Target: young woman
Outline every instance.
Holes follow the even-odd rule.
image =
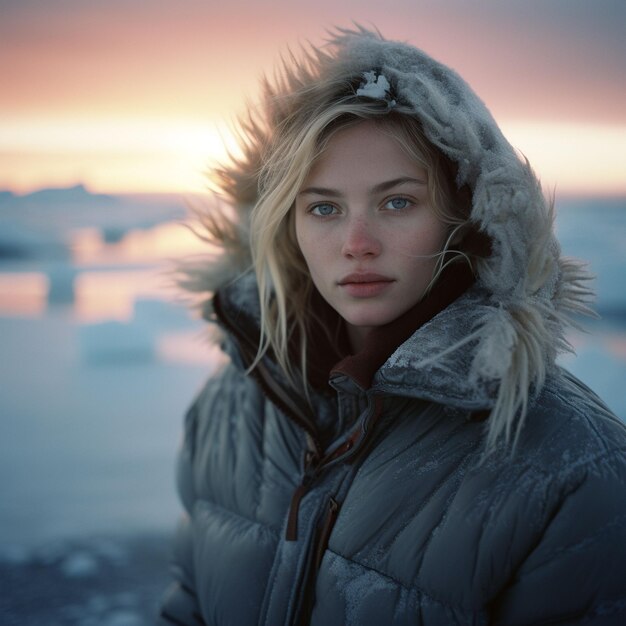
[[[596,624],[626,624],[626,429],[587,388],[555,364],[556,353],[567,348],[564,335],[568,315],[585,310],[585,274],[575,262],[562,258],[551,229],[553,216],[533,172],[505,140],[485,107],[458,75],[409,45],[391,42],[367,31],[341,31],[328,47],[285,65],[275,84],[266,84],[262,109],[242,124],[243,158],[218,172],[223,193],[238,213],[237,222],[206,216],[210,237],[224,247],[221,262],[192,272],[191,287],[210,294],[205,314],[222,329],[227,363],[206,385],[189,412],[178,470],[179,491],[187,511],[176,541],[176,579],[161,609],[163,623],[221,625]]]

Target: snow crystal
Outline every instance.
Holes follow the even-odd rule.
[[[86,552],[76,552],[70,555],[61,563],[61,570],[67,577],[80,578],[94,575],[98,570],[98,564],[95,558],[90,554]]]
[[[363,74],[365,80],[356,91],[356,95],[377,99],[387,100],[390,106],[395,106],[395,101],[389,99],[389,95],[391,86],[389,82],[385,76],[381,74],[377,74],[374,70]]]
[[[98,623],[102,626],[143,626],[145,623],[141,616],[134,612],[123,610],[117,610],[108,615]]]
[[[128,556],[126,549],[116,542],[108,539],[100,538],[93,540],[91,547],[96,555],[119,566],[123,565],[127,562]]]
[[[23,546],[15,545],[5,545],[0,547],[0,561],[14,565],[20,565],[26,563],[29,558],[29,553]]]

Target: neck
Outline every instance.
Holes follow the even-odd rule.
[[[367,339],[374,327],[356,326],[346,323],[346,330],[352,354],[356,354],[362,351],[367,342]]]

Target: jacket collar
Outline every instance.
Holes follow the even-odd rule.
[[[440,281],[431,296],[403,315],[397,323],[376,329],[362,354],[344,358],[332,368],[333,386],[353,386],[362,391],[370,388],[372,392],[424,399],[472,411],[492,408],[497,390],[497,380],[476,379],[472,374],[472,358],[476,326],[498,307],[490,302],[489,294],[477,285],[469,286],[473,279],[463,272],[453,281]],[[258,345],[260,311],[255,275],[251,270],[220,289],[216,294],[218,319],[235,338],[240,350],[242,341],[249,345]],[[270,357],[265,359],[273,375],[284,387],[288,387],[278,367]]]
[[[359,353],[345,357],[333,367],[330,373],[331,377],[339,375],[347,375],[363,390],[370,389],[375,374],[387,361],[391,354],[409,339],[420,327],[442,311],[467,290],[474,280],[471,270],[465,264],[461,265],[453,265],[446,269],[428,296],[392,322],[376,328],[370,333],[363,349]]]

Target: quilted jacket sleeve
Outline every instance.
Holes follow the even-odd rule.
[[[182,447],[179,453],[176,473],[178,493],[185,510],[178,526],[174,543],[172,570],[174,581],[168,589],[162,603],[159,623],[163,626],[174,624],[188,626],[199,626],[204,624],[197,601],[193,570],[193,546],[190,516],[195,498],[193,483],[192,470],[199,406],[203,396],[206,392],[206,388],[188,411],[185,421],[185,433]]]
[[[626,489],[626,452],[622,450],[611,450],[579,467],[574,480],[569,479],[567,487],[541,539],[516,573],[512,582],[496,602],[493,623],[509,626],[535,624],[592,624],[598,626],[626,624],[626,500],[623,496]]]

